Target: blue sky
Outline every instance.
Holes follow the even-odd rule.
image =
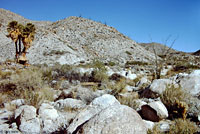
[[[200,49],[200,0],[0,0],[0,7],[11,11],[23,16],[24,17],[33,20],[44,20],[55,21],[63,19],[70,16],[81,16],[85,18],[89,18],[96,21],[100,21],[110,26],[114,27],[120,32],[128,36],[132,39],[138,42],[143,42],[147,43],[152,41],[155,42],[164,43],[164,42],[170,34],[172,36],[167,44],[169,46],[174,39],[177,39],[173,47],[174,49],[182,51],[191,52]]]

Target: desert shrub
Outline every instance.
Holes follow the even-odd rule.
[[[138,99],[138,94],[135,92],[131,93],[130,95],[124,96],[118,96],[117,99],[120,103],[120,104],[129,106],[130,107],[136,110],[138,107],[138,103],[137,105],[136,99]]]
[[[11,71],[1,71],[1,67],[0,69],[0,79],[5,79],[9,77],[12,73]]]
[[[127,61],[125,65],[126,66],[131,65],[135,65],[144,66],[149,64],[147,62],[137,61]]]
[[[172,85],[173,86],[168,86],[161,96],[161,101],[164,103],[168,110],[169,114],[169,118],[177,118],[181,117],[181,118],[185,119],[187,115],[188,105],[186,100],[189,99],[189,95],[179,87],[180,88],[176,88]]]
[[[111,90],[112,90],[111,93],[113,95],[116,97],[118,97],[121,92],[122,94],[125,90],[125,88],[127,84],[126,83],[126,79],[119,79],[121,80],[116,82],[116,83],[109,85],[108,85]]]
[[[9,80],[5,80],[0,82],[0,89],[3,94],[7,96],[8,102],[9,100],[20,99],[25,99],[25,101],[29,104],[34,106],[38,106],[42,101],[47,100],[52,100],[53,98],[53,94],[48,86],[48,85],[45,84],[42,78],[42,74],[38,68],[34,67],[31,68],[23,70],[21,70],[18,72],[11,75]]]
[[[170,126],[170,130],[169,133],[172,134],[193,134],[198,131],[196,130],[198,129],[195,123],[190,121],[189,119],[184,120],[182,119],[175,119],[174,122],[174,124]]]
[[[108,66],[115,66],[117,64],[115,62],[109,61],[108,64]]]
[[[178,71],[179,72],[184,71],[190,69],[200,69],[200,67],[198,65],[194,65],[187,62],[180,62],[176,64],[173,68],[174,71]]]

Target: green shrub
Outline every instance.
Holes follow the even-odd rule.
[[[195,134],[193,133],[197,132],[198,128],[197,128],[196,124],[187,119],[188,120],[179,119],[175,119],[174,122],[175,123],[170,126],[170,130],[169,133],[172,134]]]

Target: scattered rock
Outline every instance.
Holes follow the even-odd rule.
[[[143,120],[143,121],[145,124],[146,128],[152,130],[155,124],[155,123],[151,121]]]
[[[148,105],[143,105],[141,108],[140,112],[139,110],[138,112],[143,119],[155,122],[158,122],[160,119],[158,115],[157,114],[156,110],[155,110]]]
[[[172,81],[168,79],[155,79],[152,83],[150,87],[151,90],[157,93],[162,94],[165,90],[167,86],[168,85],[172,84]]]
[[[194,96],[198,96],[196,95],[200,94],[200,70],[196,70],[194,71],[190,74],[188,75],[180,81],[180,86],[181,84],[182,89]]]
[[[39,118],[36,117],[36,108],[35,108],[32,106],[24,105],[15,110],[15,119],[17,124],[20,131],[24,133],[40,133],[40,123]]]
[[[61,99],[59,100],[54,103],[54,106],[58,109],[69,109],[70,110],[71,108],[72,112],[74,110],[78,110],[83,109],[86,105],[83,101],[70,98],[68,98],[63,100]]]
[[[160,119],[164,119],[168,117],[168,113],[167,109],[164,104],[160,101],[156,101],[148,103],[149,106],[155,110],[156,110],[157,114],[158,115]]]

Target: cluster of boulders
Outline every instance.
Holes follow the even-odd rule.
[[[148,129],[152,129],[158,123],[160,130],[164,132],[169,131],[171,122],[168,118],[169,116],[169,111],[158,96],[162,94],[166,89],[168,85],[181,86],[183,90],[192,96],[191,100],[189,100],[191,105],[187,112],[189,116],[195,118],[199,123],[200,119],[200,102],[199,98],[200,90],[200,70],[196,70],[189,74],[181,73],[169,78],[155,80],[151,83],[147,77],[142,77],[135,86],[126,85],[126,93],[120,93],[121,96],[127,96],[134,92],[139,93],[141,97],[136,99],[137,107],[134,109],[128,106],[120,104],[120,103],[111,93],[109,89],[93,91],[87,87],[83,87],[79,82],[72,85],[67,80],[61,83],[62,90],[55,93],[56,98],[54,102],[45,101],[38,108],[28,105],[26,105],[25,100],[21,99],[11,101],[4,104],[4,108],[0,109],[0,131],[13,131],[17,133],[57,133],[78,134],[82,133],[87,134],[126,134],[146,134]],[[107,67],[107,74],[110,76],[116,74],[133,81],[140,75],[134,73],[130,70],[115,70]],[[77,69],[80,74],[91,73],[93,69],[88,69],[80,68]],[[146,84],[150,83],[149,87],[140,91],[138,87],[146,83]]]

